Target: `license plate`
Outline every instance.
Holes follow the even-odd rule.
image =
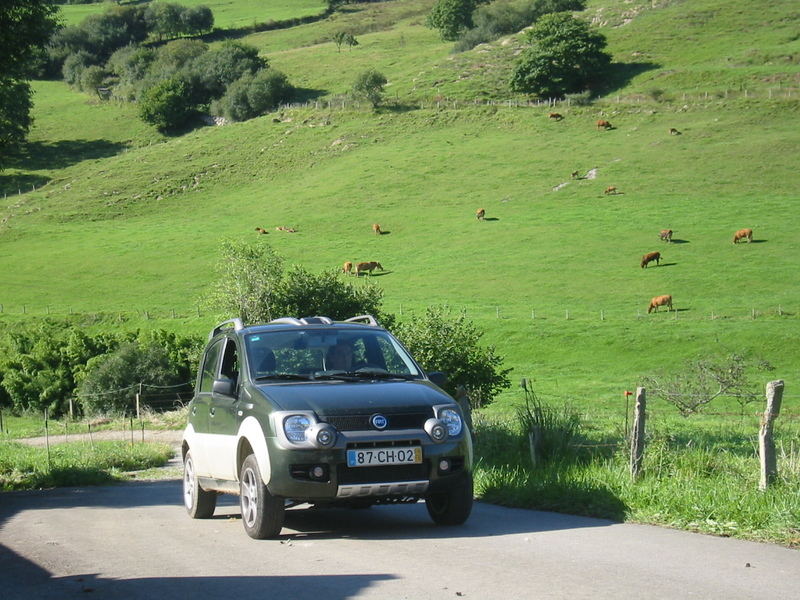
[[[396,448],[376,448],[349,450],[347,452],[347,463],[348,467],[361,467],[391,465],[414,464],[420,464],[422,461],[422,451],[421,447],[408,447]]]

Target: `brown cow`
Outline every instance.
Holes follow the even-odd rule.
[[[619,193],[616,187],[617,186],[609,186],[605,189],[604,194],[608,195],[613,194],[617,194]]]
[[[574,179],[579,179],[580,177],[579,171],[576,170],[571,173],[571,178]]]
[[[549,113],[549,119],[553,119],[559,121],[563,119],[564,117],[559,113],[558,113],[553,112]]]
[[[673,230],[669,229],[663,229],[665,230],[661,230],[659,234],[659,238],[663,241],[671,242],[672,236],[673,234]]]
[[[658,313],[658,306],[667,306],[670,311],[673,309],[672,302],[672,295],[660,295],[652,298],[649,305],[648,310],[648,314],[654,310]]]
[[[748,228],[738,230],[734,235],[733,240],[734,245],[741,240],[746,239],[750,242],[752,242],[753,230]]]
[[[261,234],[267,234],[268,232],[268,231],[261,227],[256,227],[255,230]]]
[[[609,121],[601,119],[597,121],[596,125],[598,130],[603,129],[608,130],[612,128],[612,124]]]
[[[378,235],[382,235],[382,233],[381,226],[377,223],[376,223],[372,225],[372,229],[375,234]]]
[[[372,261],[370,262],[361,262],[356,264],[355,269],[355,275],[358,276],[363,272],[370,274],[376,268],[382,271],[386,271],[379,262]]]
[[[481,208],[476,211],[476,218],[479,220],[484,220],[485,218],[485,208]]]
[[[670,128],[669,131],[670,135],[681,135],[681,132],[679,131],[675,128]]]
[[[342,272],[346,274],[351,274],[353,266],[353,263],[350,261],[345,261],[342,268]]]
[[[660,252],[650,252],[643,255],[641,262],[641,268],[647,268],[648,263],[655,261],[659,266],[661,257]]]

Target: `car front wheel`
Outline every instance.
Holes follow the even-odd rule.
[[[473,502],[473,482],[471,473],[467,473],[461,481],[446,491],[434,493],[428,496],[425,501],[428,512],[433,521],[438,525],[459,525],[464,523],[470,515]]]
[[[183,487],[184,503],[189,516],[196,519],[203,519],[210,518],[214,513],[217,500],[217,493],[204,490],[199,486],[198,480],[196,475],[195,464],[190,450],[186,452],[184,459],[184,468]]]
[[[256,539],[263,539],[277,536],[281,531],[283,524],[285,508],[284,499],[273,496],[268,490],[261,477],[255,456],[251,454],[244,460],[240,472],[240,502],[242,519],[245,530],[250,537]]]

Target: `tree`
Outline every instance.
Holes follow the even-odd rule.
[[[195,112],[186,84],[178,79],[173,78],[162,82],[145,91],[139,105],[139,114],[143,121],[155,126],[161,131],[179,128],[187,123],[189,119]]]
[[[384,89],[383,89],[388,81],[385,76],[374,69],[369,69],[359,75],[353,85],[352,89],[353,95],[357,98],[362,98],[368,100],[375,108],[381,102]]]
[[[496,354],[493,346],[483,347],[478,344],[483,334],[463,315],[453,318],[444,307],[429,307],[423,317],[402,322],[394,329],[397,336],[426,371],[442,371],[448,374],[447,392],[456,396],[456,388],[461,385],[466,388],[473,408],[478,408],[491,402],[498,392],[511,386],[507,376],[511,369],[502,369],[502,358]]]
[[[543,16],[526,35],[531,46],[524,50],[516,64],[510,81],[512,90],[544,97],[561,97],[568,93],[580,92],[592,88],[604,80],[612,59],[604,50],[607,41],[601,33],[591,31],[588,23],[573,17],[568,13],[554,13]]]
[[[199,5],[192,7],[186,7],[181,14],[181,21],[184,33],[191,35],[196,35],[213,30],[214,18],[211,9],[203,5]]]
[[[246,73],[254,74],[261,69],[268,68],[268,62],[259,56],[258,48],[237,42],[225,42],[219,47],[204,53],[193,60],[184,68],[184,78],[192,84],[192,95],[198,103],[204,103],[214,98],[221,98],[229,85],[240,78]]]
[[[7,155],[16,150],[25,139],[32,123],[30,112],[32,107],[32,92],[28,82],[36,67],[38,58],[58,24],[57,18],[58,8],[53,0],[4,0],[0,5],[0,85],[0,170],[4,166]]]
[[[735,352],[727,356],[699,358],[687,361],[683,368],[673,373],[667,374],[662,373],[643,377],[642,382],[649,395],[662,399],[676,407],[682,416],[687,417],[701,412],[704,407],[719,397],[733,397],[740,406],[743,414],[747,404],[755,401],[760,395],[758,386],[751,381],[747,371],[768,371],[773,369],[772,365],[763,360],[749,358]]]
[[[463,32],[473,27],[472,14],[479,2],[475,0],[438,0],[428,16],[427,23],[430,28],[438,29],[443,40],[456,41]]]
[[[333,34],[333,40],[336,45],[339,52],[341,51],[341,46],[346,44],[351,48],[359,44],[358,42],[351,32],[339,31]]]

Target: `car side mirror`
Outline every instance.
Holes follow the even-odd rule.
[[[225,396],[232,397],[234,396],[234,384],[233,380],[226,378],[219,379],[214,379],[212,387],[212,394]]]
[[[446,372],[434,372],[428,373],[428,379],[433,383],[439,387],[443,388],[447,385],[448,379]]]

